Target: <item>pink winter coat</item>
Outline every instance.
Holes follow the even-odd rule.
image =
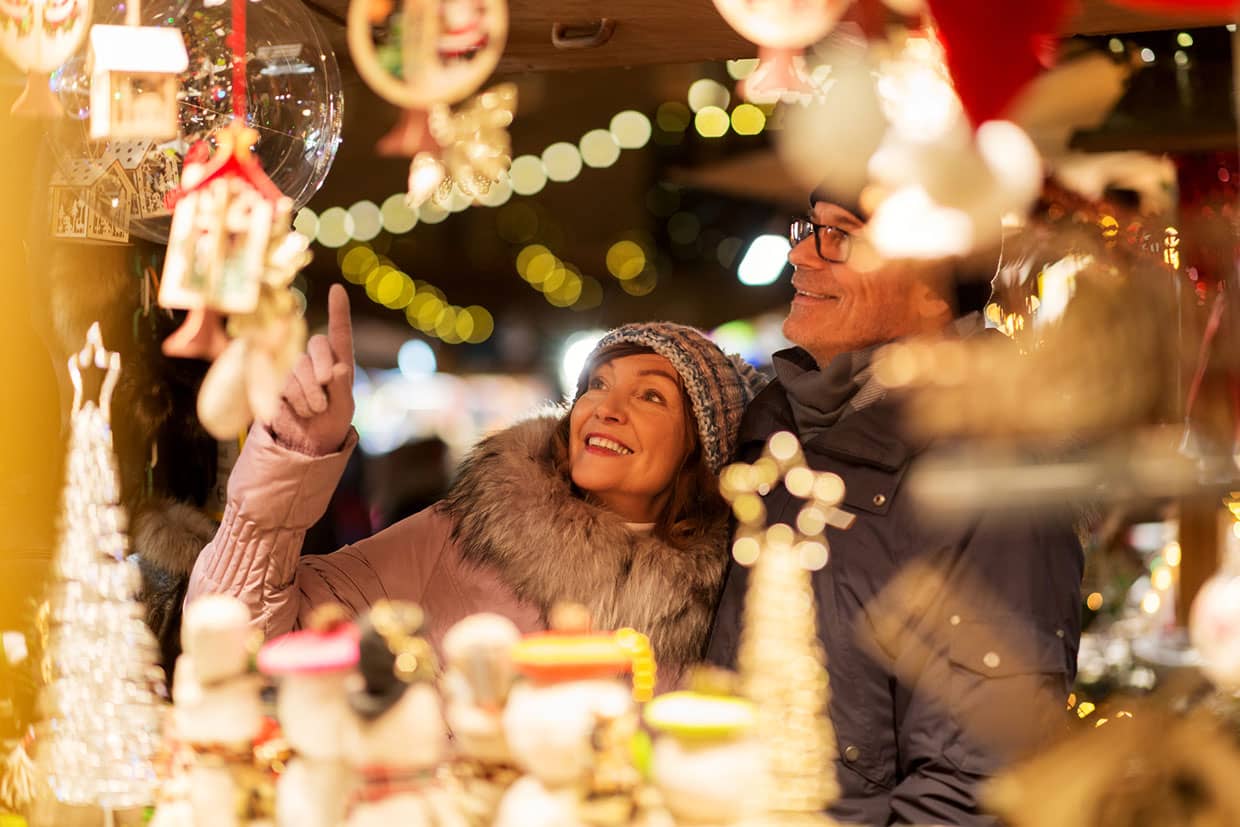
[[[438,652],[445,632],[466,615],[486,611],[508,616],[523,632],[544,628],[550,607],[563,599],[585,604],[599,629],[634,627],[650,636],[661,665],[671,674],[700,659],[724,572],[728,534],[724,516],[685,549],[677,549],[650,535],[634,532],[617,515],[581,500],[545,457],[555,418],[546,416],[528,420],[481,441],[462,466],[449,498],[361,542],[325,556],[300,556],[305,531],[323,515],[357,439],[353,434],[339,453],[313,458],[277,445],[266,428],[254,427],[229,481],[227,506],[218,533],[198,558],[189,583],[187,602],[208,593],[230,593],[249,605],[256,625],[268,638],[298,628],[316,605],[334,600],[357,615],[381,597],[418,602],[427,613],[429,638]]]

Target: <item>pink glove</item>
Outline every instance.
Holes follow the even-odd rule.
[[[348,294],[342,285],[336,284],[330,288],[328,300],[328,331],[326,336],[316,335],[309,340],[306,353],[297,361],[284,387],[279,408],[269,427],[276,441],[285,447],[311,456],[321,456],[341,450],[349,431],[354,411],[352,388],[354,373],[354,354]]]

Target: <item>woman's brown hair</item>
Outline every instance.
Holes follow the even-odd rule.
[[[683,549],[723,517],[727,507],[719,493],[717,476],[708,466],[701,448],[697,419],[691,402],[678,374],[677,380],[683,402],[686,430],[691,441],[691,449],[672,481],[670,496],[653,529],[655,535],[674,547]],[[558,423],[548,444],[546,458],[555,471],[571,482],[570,455],[570,412],[565,413]],[[628,356],[655,353],[651,348],[627,342],[620,342],[601,349],[593,355],[581,373],[575,399],[584,392],[586,382],[595,369],[615,359]],[[581,496],[587,496],[573,485],[574,491]]]

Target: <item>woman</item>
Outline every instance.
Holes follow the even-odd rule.
[[[575,402],[567,415],[535,417],[483,440],[468,457],[446,499],[360,543],[325,556],[298,557],[303,534],[324,511],[357,436],[352,431],[352,342],[347,293],[338,285],[330,293],[328,335],[314,337],[289,379],[280,412],[268,426],[255,426],[230,480],[228,505],[219,531],[195,564],[187,599],[217,591],[236,595],[250,605],[256,624],[269,638],[298,626],[316,604],[334,600],[359,613],[379,598],[412,600],[427,610],[429,636],[437,650],[447,628],[468,614],[489,610],[510,617],[524,632],[545,628],[549,609],[560,600],[586,605],[598,629],[630,626],[648,635],[667,675],[700,658],[728,554],[727,509],[717,493],[717,473],[730,458],[743,409],[763,381],[751,368],[729,357],[693,329],[666,323],[626,325],[604,336],[583,372]]]

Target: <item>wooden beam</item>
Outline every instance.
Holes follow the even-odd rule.
[[[1121,7],[1105,0],[1085,0],[1080,5],[1079,11],[1071,18],[1064,30],[1065,34],[1089,35],[1123,33],[1170,29],[1181,29],[1220,25],[1236,21],[1236,14],[1210,13],[1190,10],[1166,15],[1147,14]]]

